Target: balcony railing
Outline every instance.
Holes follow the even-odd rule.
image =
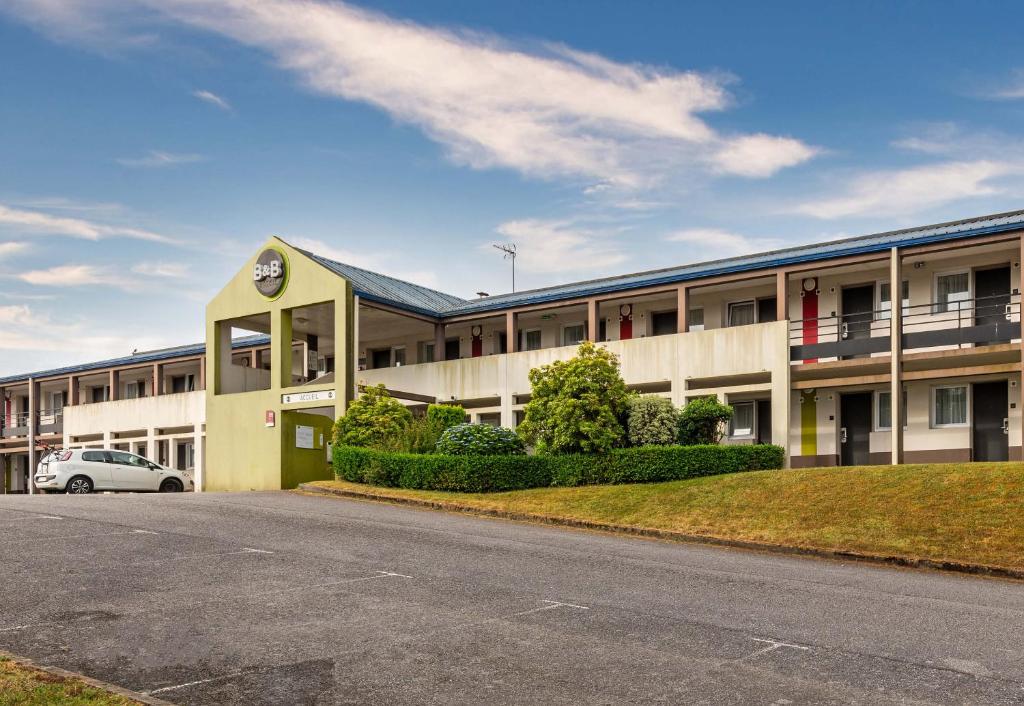
[[[1020,294],[1006,294],[978,298],[902,306],[902,350],[955,347],[961,348],[1006,343],[1021,337],[1020,308]],[[789,330],[791,361],[816,362],[822,359],[840,359],[866,356],[890,351],[891,310],[884,309],[793,321]]]
[[[29,420],[30,416],[28,412],[0,415],[0,438],[5,438],[27,436],[29,431]],[[63,410],[42,410],[35,413],[37,434],[61,433],[63,429]]]

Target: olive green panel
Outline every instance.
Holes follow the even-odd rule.
[[[331,419],[325,416],[294,411],[284,411],[281,425],[282,433],[282,448],[281,455],[283,462],[282,487],[287,488],[295,488],[300,483],[316,480],[329,480],[334,478],[327,452],[333,424]],[[298,447],[296,441],[296,429],[298,425],[314,428],[314,444],[317,448],[310,449]]]
[[[278,238],[273,238],[259,249],[208,305],[206,310],[207,380],[206,462],[203,484],[205,490],[260,490],[290,487],[305,471],[288,467],[293,460],[284,442],[285,430],[284,411],[304,408],[334,406],[336,414],[342,414],[353,393],[353,298],[351,284]],[[220,383],[221,342],[217,335],[217,322],[268,313],[271,320],[271,386],[269,390],[217,395]],[[333,300],[335,315],[335,377],[333,383],[287,387],[291,350],[291,330],[290,309]],[[281,249],[287,257],[289,270],[287,284],[283,292],[271,302],[255,289],[252,277],[253,268],[260,253],[269,246]],[[334,391],[334,400],[283,405],[281,397],[285,392]],[[275,414],[274,426],[268,427],[265,422],[267,411]],[[290,439],[294,446],[293,428]]]

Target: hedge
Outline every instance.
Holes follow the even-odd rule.
[[[347,481],[390,487],[461,492],[491,492],[550,486],[658,482],[753,470],[779,469],[783,467],[784,453],[781,447],[768,445],[722,446],[657,446],[616,449],[605,455],[531,455],[487,456],[395,453],[338,445],[333,448],[333,462],[336,476]]]

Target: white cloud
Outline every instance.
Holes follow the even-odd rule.
[[[24,242],[10,241],[6,241],[4,242],[0,242],[0,258],[7,258],[26,251],[29,249],[30,245]]]
[[[173,21],[208,30],[269,53],[281,66],[299,76],[305,85],[320,93],[376,106],[400,121],[418,126],[430,137],[446,147],[452,160],[478,168],[503,167],[541,178],[566,177],[603,181],[621,187],[644,187],[675,177],[712,171],[760,178],[813,157],[815,149],[793,139],[762,134],[722,136],[700,116],[730,106],[726,77],[676,69],[622,63],[560,45],[525,46],[468,30],[428,27],[337,2],[272,0],[226,0],[217,4],[182,0],[137,0],[131,7],[114,0],[48,0],[43,7],[27,0],[14,0],[8,11],[53,32],[83,36],[82,26],[108,36],[119,24],[132,33],[140,24]],[[148,8],[149,13],[128,13],[125,7]]]
[[[1010,164],[986,160],[939,163],[897,170],[880,171],[861,174],[853,179],[842,195],[809,200],[792,207],[791,212],[823,219],[833,219],[861,215],[884,216],[908,215],[962,199],[1002,193],[1002,188],[993,182],[1001,177],[1020,172],[1020,168]]]
[[[171,243],[175,241],[160,234],[147,230],[111,224],[106,224],[91,220],[53,215],[39,211],[13,208],[0,204],[0,227],[7,226],[13,227],[20,232],[31,231],[47,234],[60,235],[95,241],[113,237],[122,237],[156,242]]]
[[[341,249],[321,240],[303,237],[288,237],[287,242],[296,247],[332,260],[388,275],[400,279],[436,289],[440,289],[440,281],[435,272],[421,269],[411,269],[403,267],[399,256],[392,252],[370,253],[360,253]]]
[[[206,159],[203,155],[187,153],[173,153],[151,149],[145,156],[134,158],[119,158],[114,161],[126,167],[157,168],[200,162]]]
[[[132,272],[141,275],[153,277],[176,279],[180,279],[188,277],[190,273],[190,267],[184,263],[161,262],[143,262],[132,267]]]
[[[613,237],[618,232],[585,227],[571,220],[520,219],[504,222],[497,227],[497,232],[517,245],[516,269],[526,275],[557,273],[576,271],[600,271],[622,263],[628,259],[620,244]],[[481,246],[490,250],[491,244]]]
[[[1009,78],[1005,81],[984,92],[981,96],[995,100],[1017,100],[1024,99],[1024,68],[1019,68],[1012,71]]]
[[[677,231],[665,236],[664,241],[683,244],[691,247],[689,261],[695,262],[720,257],[727,257],[767,251],[781,247],[785,242],[777,239],[752,238],[717,228],[691,228]]]
[[[113,288],[125,291],[137,291],[143,288],[144,284],[143,280],[121,274],[113,268],[82,264],[57,265],[46,269],[33,270],[13,275],[19,280],[37,286],[68,288],[91,287]]]
[[[222,110],[230,112],[232,108],[231,104],[224,98],[208,90],[195,90],[191,94],[198,99],[214,106]]]

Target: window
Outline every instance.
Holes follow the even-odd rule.
[[[427,363],[435,361],[434,353],[435,349],[435,344],[432,342],[428,342],[421,344],[421,362],[425,362]]]
[[[763,298],[757,300],[757,322],[771,322],[777,320],[777,297],[769,297]]]
[[[733,410],[733,415],[730,427],[730,437],[753,437],[755,426],[755,402],[750,402],[738,402],[732,404]]]
[[[564,325],[562,332],[562,344],[566,346],[575,345],[585,340],[586,336],[585,327],[583,323],[577,324]]]
[[[138,467],[148,468],[149,466],[148,462],[136,455],[121,451],[114,451],[110,452],[112,458],[111,461],[113,463]]]
[[[652,321],[652,335],[657,336],[677,333],[677,311],[672,311],[658,312],[652,313],[651,317]]]
[[[405,347],[396,347],[392,349],[392,355],[393,365],[397,368],[406,364],[406,351]]]
[[[756,322],[756,310],[754,301],[747,301],[743,302],[736,302],[728,304],[728,326],[739,326],[753,324]]]
[[[507,334],[503,331],[497,333],[497,340],[498,348],[497,353],[502,354],[507,353]]]
[[[378,369],[390,367],[391,363],[391,349],[380,349],[371,352],[372,366],[373,369]]]
[[[689,310],[688,323],[688,331],[704,331],[704,308],[697,308]]]
[[[956,311],[969,306],[963,303],[970,299],[969,284],[969,273],[965,272],[936,275],[936,312]]]
[[[947,386],[934,388],[933,395],[933,414],[934,426],[938,427],[949,426],[963,426],[967,424],[968,391],[966,386]]]
[[[879,297],[878,306],[878,318],[884,320],[891,318],[891,295],[889,282],[880,282],[878,286]],[[907,316],[910,312],[909,281],[903,280],[901,290],[901,311],[903,316]]]
[[[172,377],[171,384],[171,393],[181,393],[194,391],[195,389],[194,375],[190,374]]]
[[[541,350],[541,329],[532,329],[523,332],[524,344],[521,348],[526,351]]]
[[[891,392],[887,391],[876,391],[875,431],[891,430]],[[904,412],[903,427],[907,428],[907,393],[905,389],[903,392],[903,408]]]
[[[140,398],[145,396],[145,385],[144,381],[139,381],[135,382],[126,383],[126,399],[133,399]]]
[[[111,456],[109,452],[101,451],[85,451],[82,455],[82,460],[88,462],[111,463]]]
[[[90,390],[90,400],[94,403],[104,402],[109,400],[109,394],[110,390],[109,386],[103,386],[99,387],[95,387]]]

